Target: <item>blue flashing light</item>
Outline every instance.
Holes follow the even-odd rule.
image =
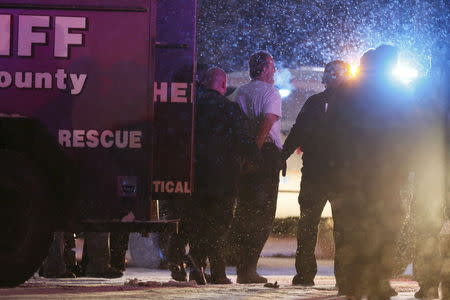
[[[281,98],[283,98],[287,97],[291,94],[291,90],[289,89],[279,89],[279,91]]]
[[[419,75],[418,70],[405,64],[399,63],[394,69],[392,73],[393,76],[398,80],[404,84],[409,84],[418,78]]]

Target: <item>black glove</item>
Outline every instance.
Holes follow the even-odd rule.
[[[282,176],[285,177],[286,177],[287,165],[287,164],[286,160],[282,160],[280,165],[280,169],[282,173]]]

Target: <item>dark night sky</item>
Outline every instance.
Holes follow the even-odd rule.
[[[321,66],[325,63],[334,59],[354,60],[367,48],[374,47],[383,42],[389,42],[398,45],[420,69],[427,68],[430,47],[436,39],[449,39],[450,0],[379,0],[371,1],[347,0],[199,0],[198,25],[198,62],[222,66],[227,72],[245,69],[248,56],[257,49],[269,50],[282,67],[295,67],[301,65]]]

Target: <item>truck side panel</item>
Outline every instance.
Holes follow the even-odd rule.
[[[155,52],[155,86],[154,90],[155,114],[155,132],[154,167],[152,189],[154,199],[160,199],[185,198],[189,197],[192,189],[192,145],[193,133],[192,129],[194,101],[193,97],[194,89],[195,46],[196,0],[160,0],[157,7],[157,32],[156,39],[158,43]]]
[[[149,213],[149,183],[151,179],[152,138],[151,131],[152,126],[151,83],[153,79],[153,56],[151,43],[156,31],[155,19],[151,17],[156,1],[17,1],[0,4],[0,92],[0,113],[16,113],[40,120],[56,138],[65,151],[76,163],[79,169],[82,216],[88,219],[100,219],[119,218],[132,208],[139,219],[145,219]]]

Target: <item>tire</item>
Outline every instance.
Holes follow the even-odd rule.
[[[135,267],[146,268],[158,268],[161,261],[159,244],[158,239],[158,234],[154,233],[150,233],[148,237],[142,237],[142,235],[138,233],[131,233],[129,240],[129,248],[131,257],[131,261],[130,265]]]
[[[52,221],[52,211],[49,184],[41,171],[25,153],[7,150],[0,150],[0,224],[1,228],[0,251],[0,265],[2,269],[0,273],[0,287],[11,287],[19,285],[29,279],[41,265],[48,252],[52,239],[53,226]]]

